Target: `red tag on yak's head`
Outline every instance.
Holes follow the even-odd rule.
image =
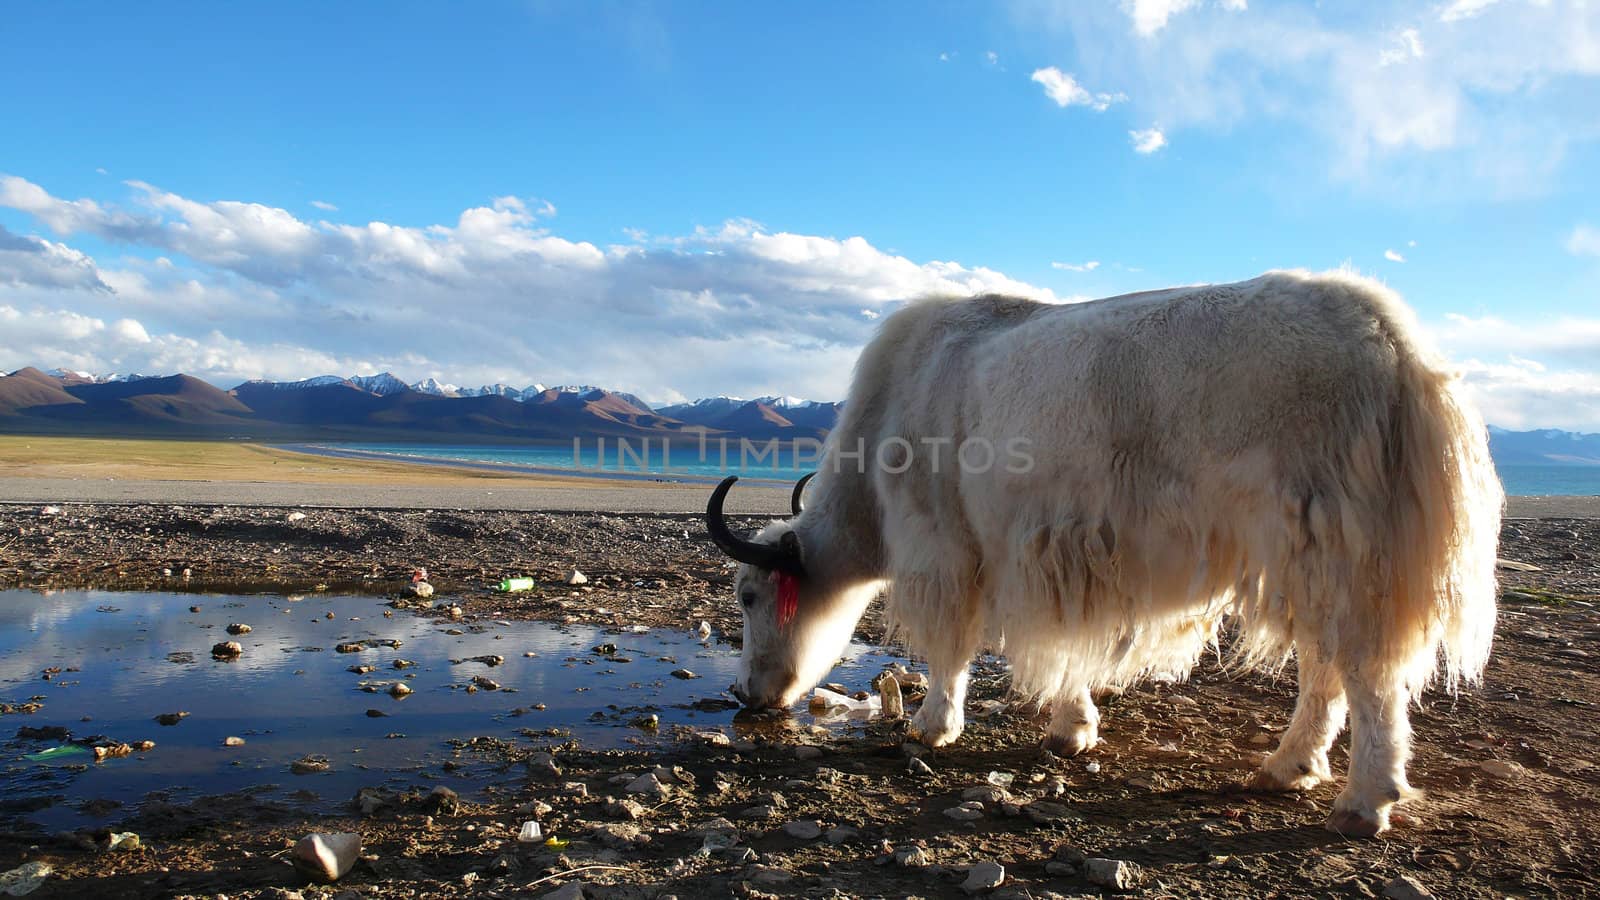
[[[776,608],[779,628],[786,628],[796,615],[798,604],[798,577],[788,573],[775,571],[769,576],[776,587]]]

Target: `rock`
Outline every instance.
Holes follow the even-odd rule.
[[[1140,867],[1132,862],[1101,858],[1088,858],[1083,861],[1081,868],[1085,877],[1090,883],[1116,891],[1124,891],[1134,889],[1143,879],[1143,873]]]
[[[821,837],[823,832],[820,823],[815,820],[797,820],[786,823],[783,827],[784,833],[793,838],[800,840],[813,840]]]
[[[730,746],[732,742],[728,735],[721,732],[713,731],[701,732],[696,734],[696,739],[701,743],[708,746],[721,747],[726,747]]]
[[[920,758],[916,757],[911,757],[908,762],[907,767],[908,772],[913,775],[923,777],[931,777],[934,773],[930,766]]]
[[[623,790],[629,793],[642,794],[659,798],[664,798],[669,792],[666,786],[661,783],[654,773],[646,773],[630,781]]]
[[[697,627],[696,631],[701,640],[707,640],[711,637],[712,631],[712,627],[708,621],[702,620]]]
[[[700,676],[685,668],[672,671],[670,674],[674,677],[685,680],[689,680],[699,678]]]
[[[969,895],[993,889],[1001,885],[1005,878],[1005,868],[997,862],[987,860],[975,864],[968,869],[967,875],[960,888]]]
[[[62,510],[59,506],[53,505],[48,505],[41,508],[39,515],[42,517],[47,517],[60,515]]]
[[[966,822],[982,818],[984,814],[982,803],[975,801],[969,801],[943,811],[943,815],[954,820]]]
[[[157,723],[163,726],[173,726],[177,724],[182,720],[190,715],[188,711],[179,711],[159,714],[153,718]]]
[[[447,611],[450,618],[455,619],[460,619],[464,617],[464,612],[460,606],[452,605]]]
[[[460,808],[459,796],[455,791],[448,787],[441,785],[435,787],[423,798],[422,803],[425,809],[434,814],[443,815],[454,815],[458,813]]]
[[[359,789],[351,803],[362,816],[370,816],[374,815],[393,801],[393,795],[383,789],[367,787]]]
[[[410,687],[402,682],[394,682],[388,689],[388,693],[396,698],[403,697],[414,692]]]
[[[416,665],[415,661],[402,658],[395,658],[391,664],[394,669],[398,670],[402,670]]]
[[[303,838],[295,845],[292,855],[295,868],[312,880],[324,883],[334,882],[348,873],[359,857],[361,840],[357,833],[314,833]]]
[[[224,738],[223,744],[227,747],[238,747],[243,746],[247,743],[242,737],[234,736],[228,736]]]
[[[415,581],[407,584],[403,590],[406,595],[424,599],[432,597],[435,592],[434,588],[428,581]]]
[[[882,716],[886,719],[893,720],[904,718],[904,707],[903,694],[898,680],[894,672],[890,671],[881,672],[874,680],[874,687],[879,693]]]
[[[1503,571],[1528,572],[1539,572],[1543,571],[1540,567],[1528,563],[1501,558],[1496,560],[1496,568]]]
[[[1507,779],[1523,777],[1528,771],[1521,765],[1514,762],[1495,759],[1481,761],[1478,768],[1494,777]]]
[[[472,676],[471,682],[473,685],[487,691],[497,691],[501,687],[499,683],[482,675]]]
[[[586,584],[590,581],[587,576],[579,570],[573,568],[565,580],[568,585],[581,585]]]
[[[826,837],[830,844],[839,844],[859,838],[860,834],[859,830],[853,827],[840,825],[828,830]]]
[[[1035,823],[1042,823],[1058,821],[1082,821],[1084,817],[1075,811],[1061,804],[1041,800],[1030,803],[1023,807],[1023,812]]]
[[[631,723],[633,727],[651,731],[658,730],[660,723],[659,715],[652,713],[636,716]]]
[[[824,752],[822,748],[812,745],[799,745],[794,748],[794,755],[797,760],[812,760],[820,758]]]
[[[766,821],[776,817],[776,810],[771,805],[763,804],[759,804],[746,809],[739,814],[739,818],[746,820]]]
[[[541,896],[542,900],[585,900],[586,896],[583,884],[579,882],[569,882]]]
[[[638,820],[646,815],[646,808],[632,799],[624,799],[618,800],[614,799],[607,802],[606,807],[607,814],[617,818],[632,820]]]
[[[231,635],[241,635],[249,633],[253,630],[250,625],[242,623],[231,623],[226,626],[226,632]]]
[[[915,868],[925,867],[931,864],[931,858],[925,849],[921,847],[913,847],[894,852],[894,861],[902,867]]]
[[[1431,900],[1435,896],[1420,883],[1410,876],[1402,876],[1394,878],[1383,886],[1382,897],[1392,900]]]
[[[235,641],[226,641],[215,644],[211,649],[211,653],[214,658],[223,659],[227,659],[236,658],[243,654],[243,648],[241,644]]]
[[[291,523],[301,521],[306,518],[306,514],[302,512],[297,511],[289,513],[286,517],[286,520]]]
[[[358,664],[347,667],[347,671],[356,674],[367,674],[376,670],[376,666],[365,664]]]
[[[315,774],[329,771],[332,763],[324,756],[314,754],[303,757],[294,761],[290,765],[291,772],[298,775]]]
[[[549,777],[561,776],[562,772],[555,762],[553,755],[547,752],[536,752],[527,759],[526,765],[531,773]]]
[[[1009,799],[1010,794],[1003,788],[991,785],[984,785],[965,789],[961,796],[963,801],[979,801],[989,803],[1001,803]]]
[[[353,653],[357,653],[366,649],[366,645],[360,642],[341,642],[335,646],[335,652],[343,654]]]

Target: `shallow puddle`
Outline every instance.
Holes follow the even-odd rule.
[[[615,747],[666,739],[676,725],[727,729],[732,710],[695,708],[696,701],[725,700],[739,662],[733,649],[686,632],[634,631],[532,622],[447,622],[394,613],[373,597],[310,595],[304,597],[0,590],[0,703],[42,702],[37,712],[0,717],[0,814],[55,827],[79,827],[123,816],[147,795],[158,791],[172,801],[257,788],[274,798],[329,810],[348,801],[359,787],[427,785],[452,755],[448,740],[487,736],[528,741],[526,730],[564,729],[588,747]],[[891,654],[854,644],[831,679],[862,690]],[[98,762],[71,742],[99,735],[121,742],[155,741],[154,749]],[[469,796],[474,786],[521,777],[484,766],[482,771],[453,771],[451,785]],[[227,639],[241,643],[245,652],[232,661],[212,658],[211,647]],[[295,775],[290,765],[309,756],[326,758],[328,771]],[[18,737],[21,728],[70,731],[70,739]],[[639,728],[635,721],[652,713],[660,718],[659,732]],[[397,681],[412,691],[399,699],[385,689]],[[228,635],[229,623],[248,624],[249,634]],[[158,723],[157,716],[188,713],[171,726]],[[470,691],[475,676],[499,687]],[[683,668],[700,677],[685,680],[671,674]],[[357,652],[338,652],[340,645],[362,644]],[[243,738],[243,746],[224,746],[228,737]],[[396,659],[415,663],[397,670]]]

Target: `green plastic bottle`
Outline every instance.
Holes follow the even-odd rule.
[[[498,590],[505,592],[515,592],[531,590],[535,587],[535,582],[533,578],[529,577],[516,577],[503,580],[498,586]]]

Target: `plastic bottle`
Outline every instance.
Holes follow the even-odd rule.
[[[497,587],[501,592],[514,592],[532,590],[535,586],[535,582],[533,578],[529,577],[516,577],[503,580]]]

